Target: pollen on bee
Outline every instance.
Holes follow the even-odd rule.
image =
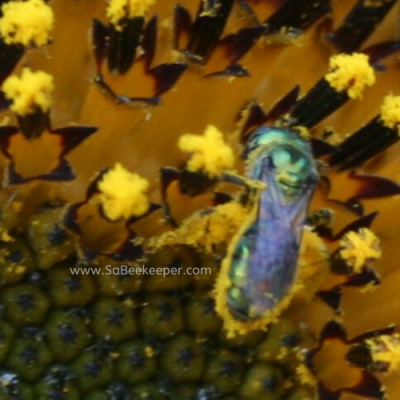
[[[0,20],[0,32],[6,44],[20,44],[27,46],[33,44],[37,46],[46,45],[49,41],[50,33],[53,29],[54,21],[53,12],[50,6],[41,0],[30,0],[26,1],[13,1],[3,4],[1,8],[3,16]]]
[[[239,228],[248,214],[248,210],[238,202],[230,202],[225,204],[214,207],[212,212],[205,214],[199,213],[192,216],[185,220],[179,228],[173,231],[169,231],[152,241],[152,247],[159,247],[179,244],[192,246],[201,249],[207,253],[212,253],[215,246],[222,243],[228,243]]]
[[[381,109],[381,114],[380,114],[383,125],[389,128],[393,129],[397,128],[399,134],[400,134],[400,130],[399,126],[400,122],[400,96],[388,95],[384,99]]]
[[[22,71],[21,77],[13,76],[8,77],[3,85],[3,90],[7,99],[12,100],[11,110],[20,116],[24,116],[35,113],[39,109],[44,113],[50,110],[51,102],[51,94],[54,88],[52,76],[42,71],[33,72],[28,68],[24,68]]]
[[[368,56],[360,53],[354,53],[350,55],[346,54],[339,54],[331,57],[329,65],[330,71],[325,75],[325,79],[330,85],[334,89],[339,92],[345,91],[350,98],[355,99],[361,99],[364,91],[366,87],[371,86],[375,83],[376,77],[373,69],[370,65]]]
[[[220,175],[223,171],[232,169],[234,166],[235,160],[232,148],[224,142],[223,135],[215,126],[209,125],[205,131],[203,136],[188,134],[181,136],[178,145],[181,151],[189,154],[189,159],[187,163],[187,169],[191,172],[204,172],[212,178]]]
[[[379,239],[372,231],[366,228],[362,228],[357,232],[349,232],[341,239],[340,244],[341,249],[340,254],[341,258],[350,266],[355,274],[361,273],[367,261],[379,259],[381,256],[381,250],[379,246]]]
[[[149,207],[149,201],[146,193],[150,183],[145,179],[136,174],[130,172],[124,168],[121,164],[117,163],[114,168],[107,172],[99,183],[98,188],[101,192],[98,199],[107,218],[113,221],[123,218],[127,219],[133,216],[137,217],[142,215],[148,211]]]
[[[114,25],[118,25],[123,18],[128,18],[143,17],[146,13],[150,6],[154,4],[156,0],[111,0],[107,8],[106,12],[107,16]]]
[[[300,250],[298,265],[299,267],[299,273],[292,287],[284,298],[280,300],[276,307],[270,309],[260,318],[246,320],[242,321],[233,317],[228,307],[226,300],[226,292],[232,284],[228,275],[230,267],[230,259],[229,255],[224,259],[214,290],[214,294],[216,301],[216,311],[224,319],[224,328],[227,332],[228,337],[234,337],[238,335],[244,335],[256,330],[267,330],[270,324],[276,322],[278,318],[282,313],[291,303],[294,297],[310,300],[318,289],[320,283],[328,271],[329,257],[326,247],[321,239],[313,232],[304,229],[304,233]]]

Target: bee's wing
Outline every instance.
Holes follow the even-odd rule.
[[[261,315],[269,309],[276,306],[288,292],[295,278],[297,270],[297,262],[303,226],[309,204],[316,186],[311,182],[291,203],[285,204],[282,198],[281,190],[271,173],[267,169],[264,178],[268,186],[262,193],[259,200],[259,207],[258,218],[252,226],[252,243],[248,268],[247,282],[245,290],[246,296],[252,301],[256,314]]]

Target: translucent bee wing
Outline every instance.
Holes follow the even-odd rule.
[[[285,297],[293,283],[297,270],[297,262],[304,222],[310,201],[316,186],[310,184],[297,196],[296,200],[288,204],[283,203],[280,188],[275,181],[271,173],[267,171],[262,180],[268,184],[267,189],[261,194],[259,202],[258,218],[251,228],[249,234],[252,234],[253,238],[250,248],[248,263],[248,273],[244,289],[246,295],[252,302],[252,312],[259,316],[263,315],[268,310],[275,306]]]
[[[250,158],[247,174],[250,179],[264,182],[267,187],[258,192],[254,199],[254,216],[242,229],[233,248],[229,276],[232,285],[228,291],[227,303],[233,316],[239,319],[252,319],[266,316],[289,292],[294,282],[297,272],[297,263],[304,223],[309,204],[315,189],[317,180],[317,173],[310,146],[292,133],[284,130],[262,128],[254,133],[249,144],[250,153],[256,150],[255,157]]]

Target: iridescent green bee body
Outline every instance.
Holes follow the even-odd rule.
[[[252,180],[263,181],[266,185],[266,189],[256,189],[254,208],[254,219],[246,222],[247,226],[241,230],[240,237],[233,241],[235,248],[233,249],[229,274],[231,285],[227,293],[227,304],[233,316],[238,319],[245,320],[263,317],[283,299],[290,289],[296,276],[298,258],[304,221],[318,178],[315,162],[309,144],[292,131],[283,128],[263,127],[254,131],[251,135],[244,155],[248,162],[247,177]]]

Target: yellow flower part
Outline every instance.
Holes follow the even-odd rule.
[[[232,169],[234,165],[235,160],[232,148],[224,142],[223,135],[215,126],[209,125],[202,136],[187,134],[180,137],[178,146],[182,151],[191,154],[187,164],[187,169],[191,172],[205,172],[212,178],[216,177],[226,170]]]
[[[11,1],[2,5],[3,16],[0,20],[0,33],[6,44],[21,44],[25,46],[33,45],[40,46],[49,43],[50,33],[53,29],[54,22],[53,11],[43,0],[29,0],[27,1]]]
[[[379,240],[373,232],[366,228],[362,228],[357,232],[348,232],[340,242],[341,251],[340,252],[341,257],[346,261],[348,265],[352,267],[355,274],[360,273],[368,260],[375,260],[381,258],[381,250],[379,244]]]
[[[130,172],[124,168],[121,164],[117,163],[114,168],[107,172],[97,186],[101,192],[99,200],[106,216],[113,222],[122,218],[127,219],[134,216],[137,217],[142,215],[148,211],[149,207],[149,201],[146,193],[149,187],[149,182],[145,179],[136,174]]]
[[[400,134],[399,126],[400,122],[400,96],[388,95],[384,99],[381,109],[381,118],[384,125],[389,128],[397,128]]]
[[[325,76],[325,80],[329,82],[330,86],[338,92],[346,91],[349,97],[353,99],[360,99],[366,87],[371,86],[375,83],[376,77],[373,69],[369,63],[369,57],[366,55],[358,53],[354,53],[351,55],[345,54],[341,54],[331,57],[329,65],[330,71]]]
[[[20,77],[14,76],[7,78],[3,85],[3,90],[7,99],[12,100],[11,110],[21,116],[23,116],[34,113],[39,109],[43,112],[47,112],[50,108],[51,104],[51,94],[54,88],[52,76],[42,71],[33,72],[28,68],[24,68]]]
[[[376,338],[368,339],[365,342],[370,351],[373,362],[380,364],[382,363],[387,365],[387,372],[392,373],[398,371],[400,368],[400,334],[395,334],[393,335],[386,335],[380,336]]]
[[[169,246],[179,244],[193,246],[208,253],[212,253],[216,245],[223,243],[229,242],[232,237],[237,231],[247,216],[248,210],[243,206],[236,202],[231,202],[223,205],[216,206],[213,211],[206,215],[199,213],[192,216],[185,220],[179,228],[173,231],[169,231],[152,241],[152,246],[155,247]]]
[[[298,376],[301,383],[305,385],[307,385],[311,387],[315,386],[317,384],[317,380],[313,374],[307,366],[303,364],[301,364],[296,368],[296,372]]]
[[[155,3],[155,0],[111,0],[107,8],[106,13],[107,16],[114,25],[119,24],[120,20],[124,18],[130,18],[141,17],[145,15],[149,7]]]

